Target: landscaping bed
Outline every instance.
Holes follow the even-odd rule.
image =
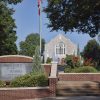
[[[79,56],[70,55],[66,55],[65,61],[66,65],[64,67],[64,72],[67,73],[99,73],[100,72],[100,68],[98,65],[98,67],[94,65],[91,59],[90,59],[86,61],[84,59],[82,62],[82,58]]]
[[[96,68],[89,66],[82,66],[77,68],[73,68],[73,69],[69,67],[66,66],[64,70],[65,73],[99,73],[99,72]]]
[[[6,85],[6,82],[2,81],[0,81],[0,87],[37,87],[41,86],[39,87],[43,86],[41,87],[48,86],[48,79],[45,74],[43,74],[35,75],[31,73],[32,74],[28,74],[18,77],[17,77],[13,80],[9,82],[9,85]]]

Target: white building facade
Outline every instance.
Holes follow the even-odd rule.
[[[73,55],[73,54],[77,55],[77,45],[76,45],[68,38],[61,34],[58,35],[50,41],[49,42],[45,44],[45,48],[44,57],[46,63],[48,57],[53,59],[53,61],[55,61],[60,62],[64,57],[65,59],[66,55]]]

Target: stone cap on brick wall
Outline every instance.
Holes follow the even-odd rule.
[[[59,74],[64,75],[79,75],[77,74],[81,75],[84,74],[82,75],[91,74],[89,75],[94,74],[100,74],[99,72],[97,73],[69,73],[59,72]]]
[[[2,90],[29,90],[42,89],[49,89],[49,87],[45,86],[47,87],[19,87],[7,88],[0,88],[0,92]]]
[[[0,63],[32,63],[33,59],[32,57],[20,55],[3,55],[5,56],[0,56]]]

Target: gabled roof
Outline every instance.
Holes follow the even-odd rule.
[[[59,37],[63,38],[62,37],[66,39],[67,40],[68,40],[72,43],[74,44],[65,34],[60,34],[62,33],[58,34],[48,42],[46,44],[50,43],[51,42],[57,38],[61,38]],[[75,45],[76,45],[77,44],[75,44]]]

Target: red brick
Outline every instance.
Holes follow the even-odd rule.
[[[27,63],[31,63],[33,61],[32,57],[23,56],[17,55],[10,55],[8,56],[0,56],[0,63],[25,63],[23,62]]]

